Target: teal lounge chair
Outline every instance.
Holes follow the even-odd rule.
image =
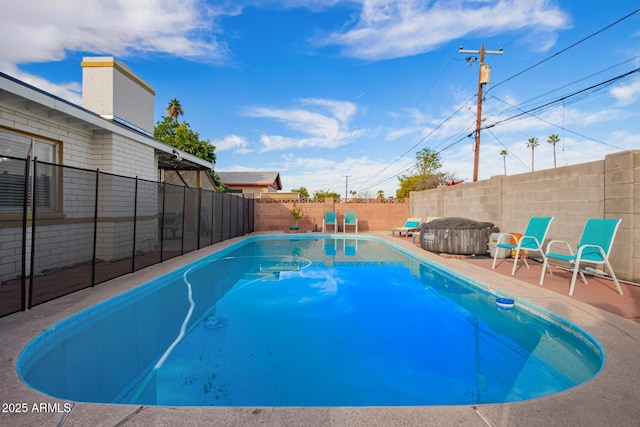
[[[502,233],[498,235],[492,268],[495,269],[498,252],[497,248],[503,248],[515,251],[515,254],[512,271],[512,277],[515,273],[518,259],[522,255],[521,251],[536,251],[540,253],[545,262],[545,268],[550,268],[546,263],[546,258],[542,246],[546,237],[550,224],[554,218],[552,217],[531,217],[524,233],[521,238],[517,239],[513,234],[507,233]],[[521,257],[528,270],[529,266],[525,257]],[[514,239],[516,244],[510,244]]]
[[[405,223],[402,227],[398,227],[392,228],[392,237],[394,237],[396,232],[398,232],[401,238],[403,232],[405,233],[405,237],[408,238],[409,233],[416,232],[414,231],[419,231],[420,224],[423,218],[415,217],[413,218],[408,218]]]
[[[540,280],[540,285],[543,285],[545,274],[545,267],[548,267],[548,258],[555,259],[567,262],[573,265],[573,272],[569,292],[569,296],[573,295],[577,274],[579,273],[583,282],[587,284],[586,278],[580,268],[580,263],[587,263],[606,266],[610,275],[613,280],[620,295],[624,294],[612,268],[609,261],[609,254],[621,219],[598,219],[590,218],[586,223],[575,254],[567,241],[553,240],[548,243],[542,273]],[[564,243],[568,249],[569,254],[551,253],[550,250],[552,245],[558,243]],[[554,273],[549,269],[550,274]]]
[[[325,217],[323,218],[322,227],[322,232],[326,234],[326,226],[331,225],[335,226],[334,227],[334,233],[337,233],[337,219],[336,212],[334,211],[329,211],[325,212]]]
[[[356,216],[356,212],[345,212],[345,215],[343,221],[343,232],[346,233],[346,230],[347,226],[355,226],[355,233],[359,232],[358,231],[358,221]]]

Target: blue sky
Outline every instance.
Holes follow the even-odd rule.
[[[238,1],[168,0],[37,0],[4,5],[0,20],[5,35],[0,41],[0,70],[81,105],[81,61],[83,56],[114,56],[128,65],[156,90],[155,117],[160,120],[170,99],[179,98],[185,111],[184,120],[216,147],[217,171],[280,171],[284,190],[305,186],[311,191],[332,190],[344,194],[347,175],[351,192],[374,197],[380,189],[388,196],[395,195],[399,175],[411,173],[416,151],[427,148],[440,152],[444,171],[471,182],[473,174],[473,137],[476,115],[478,63],[466,59],[477,55],[459,54],[457,49],[504,49],[504,55],[486,55],[485,62],[492,66],[491,83],[484,86],[483,125],[492,127],[481,132],[479,179],[505,173],[501,151],[505,149],[507,175],[531,171],[531,150],[526,145],[529,138],[538,137],[540,144],[534,151],[535,170],[553,168],[553,150],[547,136],[557,133],[562,140],[556,145],[557,167],[603,159],[607,153],[640,148],[640,72],[640,14],[637,3],[628,1],[556,0],[395,1],[367,0],[242,0]]]

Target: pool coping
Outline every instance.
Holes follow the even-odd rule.
[[[434,262],[463,276],[488,285],[489,290],[502,292],[523,299],[580,327],[600,342],[606,353],[606,363],[601,373],[594,379],[564,392],[545,397],[513,403],[466,406],[384,407],[175,407],[74,403],[71,412],[64,412],[65,401],[52,398],[29,388],[20,379],[16,370],[16,364],[22,348],[42,331],[70,315],[217,251],[223,250],[251,236],[269,235],[274,233],[255,233],[216,244],[58,299],[0,319],[0,409],[17,409],[10,404],[26,404],[26,413],[0,413],[0,426],[60,425],[69,426],[81,425],[168,424],[200,424],[250,426],[261,424],[275,425],[353,426],[390,425],[468,425],[472,426],[543,425],[636,425],[640,417],[640,406],[636,404],[640,389],[640,365],[638,357],[640,346],[640,324],[570,298],[455,259],[442,258],[417,247],[408,240],[393,238],[390,232],[368,232],[359,235],[380,238],[405,251]],[[314,232],[314,237],[324,236]]]

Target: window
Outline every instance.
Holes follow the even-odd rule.
[[[35,180],[36,188],[36,206],[39,211],[56,211],[58,202],[57,193],[57,167],[52,165],[57,162],[57,143],[35,138],[26,135],[0,130],[0,212],[22,212],[25,188],[25,168],[27,156],[37,157],[38,161]],[[29,167],[29,179],[27,201],[30,208],[33,197],[33,162]]]

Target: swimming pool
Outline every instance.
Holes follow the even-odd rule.
[[[496,307],[496,296],[482,287],[372,236],[333,238],[327,235],[306,235],[300,238],[255,236],[62,321],[35,338],[22,352],[17,365],[21,378],[32,387],[56,398],[78,401],[180,406],[323,406],[456,405],[520,401],[559,392],[592,379],[604,365],[604,354],[599,344],[585,331],[519,300],[511,311]]]

